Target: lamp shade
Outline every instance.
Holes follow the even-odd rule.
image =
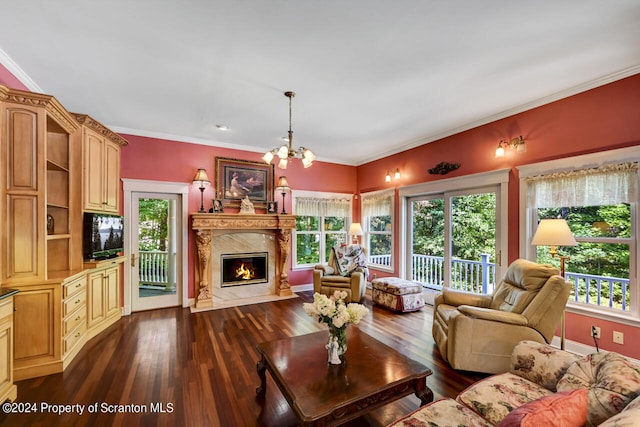
[[[277,191],[285,192],[290,190],[290,187],[287,180],[286,176],[282,176],[279,178],[278,185],[276,188]]]
[[[540,222],[531,242],[532,245],[539,246],[577,246],[578,244],[570,230],[567,222],[563,219],[542,219]]]
[[[211,183],[204,168],[199,168],[193,180],[194,183],[207,184]]]
[[[361,236],[363,235],[363,231],[360,223],[352,223],[349,228],[348,235],[355,236]]]

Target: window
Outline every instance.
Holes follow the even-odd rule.
[[[331,249],[335,245],[347,241],[347,232],[351,216],[351,195],[328,193],[302,192],[294,192],[294,212],[296,216],[295,244],[293,250],[294,268],[310,267],[318,264],[327,263]]]
[[[525,229],[524,242],[530,242],[540,219],[553,218],[562,218],[566,220],[577,242],[577,246],[557,248],[561,254],[569,257],[565,270],[566,279],[573,285],[569,306],[577,310],[596,311],[604,316],[619,317],[638,317],[640,307],[636,276],[638,257],[636,245],[637,235],[638,163],[629,162],[640,158],[640,150],[635,148],[615,151],[520,167],[521,195],[526,202],[524,209]],[[525,251],[529,259],[558,266],[560,261],[551,257],[548,247],[534,247],[526,243]]]
[[[392,270],[393,250],[393,203],[394,191],[384,191],[366,194],[362,194],[362,203],[364,238],[364,245],[368,251],[368,255],[369,265],[381,269]]]

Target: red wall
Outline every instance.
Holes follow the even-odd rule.
[[[255,161],[261,161],[263,153],[259,153],[144,137],[129,135],[123,135],[130,143],[122,149],[121,178],[191,183],[198,168],[205,168],[212,185],[204,191],[205,208],[209,209],[215,190],[215,157],[224,157]],[[315,161],[309,169],[304,169],[299,161],[295,161],[285,171],[275,167],[275,182],[281,176],[286,176],[292,190],[326,191],[356,194],[357,189],[356,180],[357,171],[355,167]],[[189,233],[188,249],[189,253],[189,297],[194,297],[194,260],[195,244],[192,233]],[[292,285],[312,283],[312,270],[290,271],[289,278]],[[189,212],[197,212],[200,207],[200,192],[197,186],[192,185],[189,194]],[[291,195],[287,194],[285,198],[285,210],[292,213]],[[281,194],[276,194],[276,199],[281,204]]]
[[[26,90],[30,90],[1,64],[0,65],[0,84],[1,84],[13,89]]]
[[[391,156],[358,167],[359,192],[363,192],[420,183],[507,168],[511,169],[509,188],[509,228],[508,257],[510,262],[519,257],[519,184],[516,166],[640,144],[640,74],[497,121]],[[567,313],[566,338],[589,345],[594,345],[589,333],[589,325],[596,324],[602,328],[600,344],[602,348],[623,353],[635,358],[640,358],[640,331],[635,327]],[[521,135],[526,140],[526,153],[518,153],[507,147],[505,158],[495,159],[495,150],[500,139],[510,139]],[[444,176],[428,174],[428,170],[443,161],[461,164],[460,168]],[[384,183],[384,172],[400,168],[402,176],[399,182]],[[626,333],[624,346],[612,343],[612,330]],[[399,229],[400,218],[396,217],[395,230]],[[395,236],[397,248],[399,237]],[[385,272],[376,272],[382,276]],[[397,258],[394,265],[399,265]]]

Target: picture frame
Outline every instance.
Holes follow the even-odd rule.
[[[216,157],[216,188],[218,197],[220,197],[225,206],[234,207],[239,207],[242,199],[247,195],[255,207],[266,208],[267,202],[273,199],[274,183],[274,168],[273,164],[221,157]]]
[[[223,213],[224,211],[224,207],[223,203],[221,199],[212,199],[212,206],[209,211],[211,213]]]
[[[278,202],[276,201],[271,200],[267,202],[266,209],[266,214],[278,214]]]

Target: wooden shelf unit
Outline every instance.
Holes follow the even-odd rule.
[[[119,175],[120,147],[128,142],[88,116],[69,113],[53,96],[12,89],[0,85],[0,171],[0,261],[0,286],[20,290],[13,298],[15,310],[13,317],[14,346],[13,373],[16,380],[62,372],[90,337],[97,335],[121,316],[119,283],[121,260],[114,265],[94,267],[84,265],[82,246],[83,195],[92,192],[83,185],[87,177],[99,177],[101,210],[115,212],[119,210],[120,188]],[[87,131],[99,138],[103,147],[98,170],[92,170],[95,164],[82,164]],[[99,289],[102,297],[94,299],[87,282],[99,274],[101,279]],[[100,319],[89,323],[87,314],[97,312],[105,313]]]

